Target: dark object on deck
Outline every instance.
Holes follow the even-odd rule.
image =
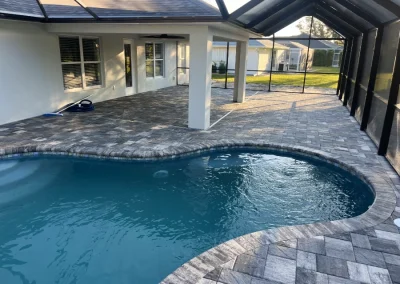
[[[68,104],[67,106],[68,108],[64,111],[71,112],[85,112],[92,111],[95,109],[93,104],[92,101],[86,99],[81,101],[80,102],[80,103],[75,105],[71,104],[71,107],[68,107]]]

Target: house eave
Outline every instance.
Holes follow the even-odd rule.
[[[41,16],[30,15],[26,14],[11,14],[5,13],[0,11],[0,19],[15,20],[31,21],[35,22],[52,23],[152,23],[156,24],[161,23],[204,23],[211,22],[209,23],[227,22],[219,16],[195,16],[191,17],[185,16],[176,16],[154,17],[150,16],[146,17],[127,17],[123,16],[119,17],[100,17],[96,19],[91,17],[60,17],[60,16],[45,18]]]

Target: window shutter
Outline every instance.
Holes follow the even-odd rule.
[[[86,62],[90,61],[93,62],[100,61],[100,54],[99,49],[100,47],[99,43],[99,39],[82,38],[82,44],[84,60]]]
[[[86,86],[88,87],[101,85],[101,76],[100,63],[86,63],[84,64],[85,72],[85,76]]]
[[[64,84],[64,89],[66,90],[79,88],[83,88],[82,77],[81,64],[63,64],[62,67],[63,78]]]
[[[72,62],[80,62],[81,60],[79,44],[79,38],[77,37],[61,37],[59,38],[60,48],[61,58],[61,62],[65,63]]]
[[[163,44],[155,44],[155,59],[162,59],[164,58],[163,49]]]

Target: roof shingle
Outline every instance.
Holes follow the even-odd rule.
[[[219,10],[201,0],[81,0],[80,2],[92,10],[100,18],[143,18],[147,19],[152,18],[218,18],[222,18]],[[43,6],[50,19],[55,18],[71,19],[82,18],[92,18],[92,16],[74,0],[41,0]],[[24,15],[32,17],[43,18],[43,15],[36,0],[4,0],[0,2],[0,13],[15,15]]]
[[[93,10],[100,18],[103,17],[168,17],[183,16],[187,17],[194,16],[221,16],[218,10],[215,9],[203,2],[198,0],[138,0],[134,1],[130,0],[84,0],[85,4]]]
[[[41,0],[42,3],[46,12],[47,13],[49,18],[62,18],[66,17],[81,18],[92,18],[92,16],[83,8],[76,2],[73,0]]]
[[[18,15],[25,15],[33,17],[40,17],[40,18],[44,17],[36,0],[3,0],[1,1],[0,2],[0,13],[6,13]]]

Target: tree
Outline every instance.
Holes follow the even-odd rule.
[[[317,37],[325,38],[336,37],[340,37],[340,35],[338,34],[319,20],[315,18],[314,19],[313,21],[312,36]],[[296,26],[302,33],[309,34],[310,30],[311,21],[311,17],[303,17],[297,24]]]

